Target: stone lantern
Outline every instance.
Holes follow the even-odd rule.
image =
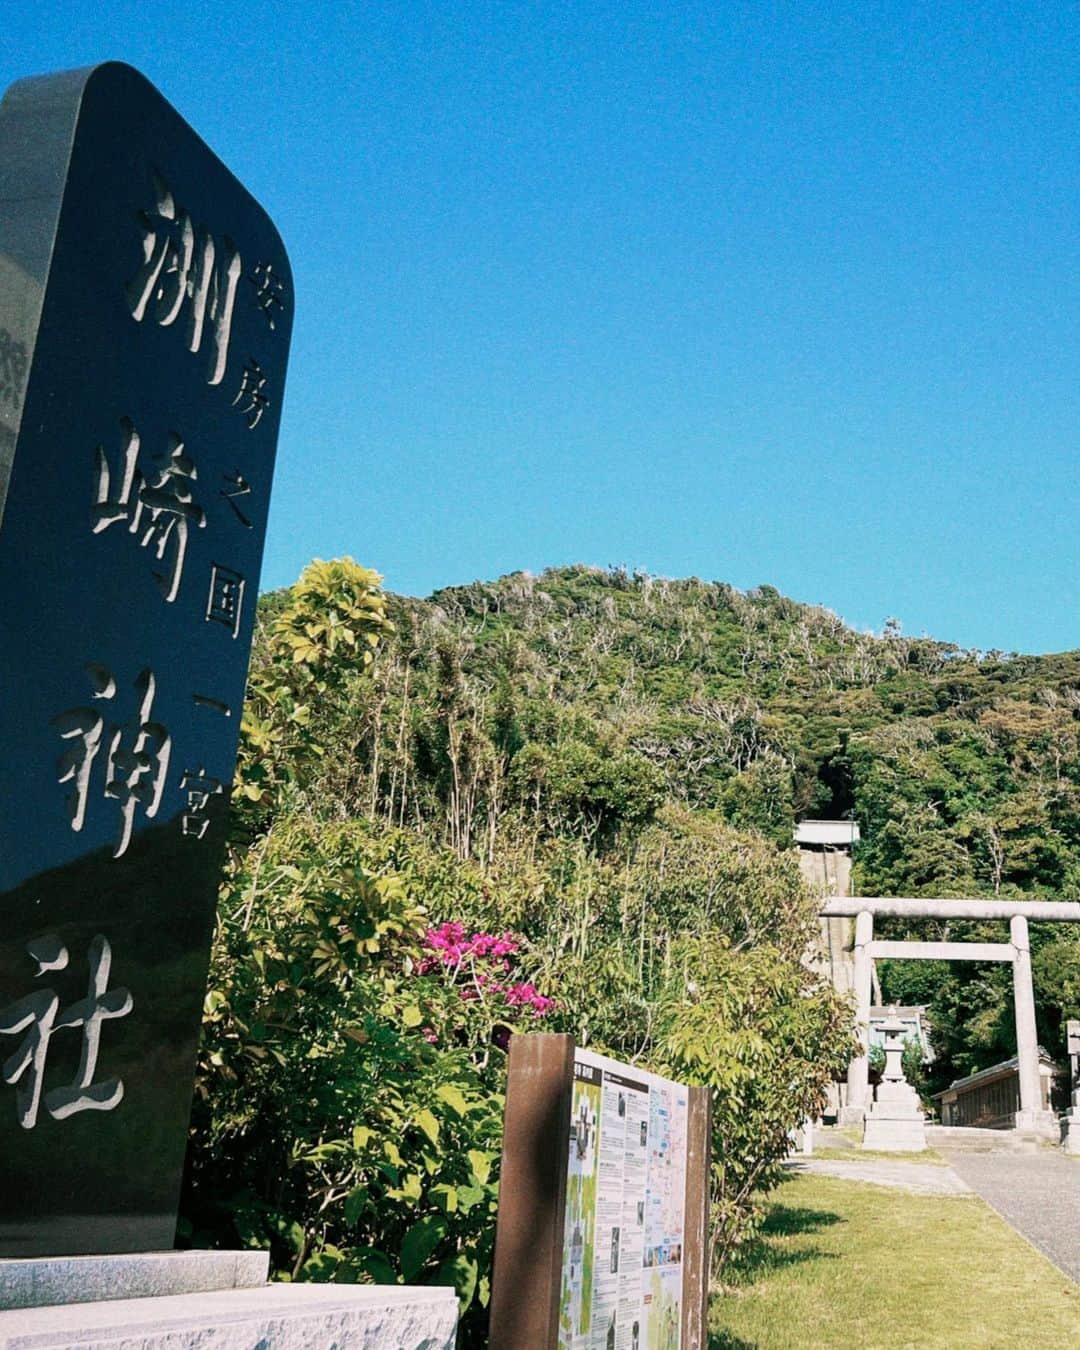
[[[1061,1142],[1066,1153],[1080,1155],[1080,1020],[1069,1020],[1066,1027],[1067,1033],[1067,1047],[1070,1060],[1070,1069],[1071,1101],[1069,1109],[1061,1119]]]
[[[879,1026],[884,1036],[885,1067],[873,1104],[868,1108],[864,1123],[863,1148],[882,1151],[922,1151],[926,1149],[925,1122],[917,1092],[906,1082],[902,1065],[905,1026],[891,1008],[887,1020]]]

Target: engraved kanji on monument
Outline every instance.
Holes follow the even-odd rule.
[[[220,874],[293,310],[292,280],[284,248],[268,216],[156,90],[130,66],[110,65],[19,82],[0,103],[0,865],[0,1257],[134,1251],[172,1247],[216,895]]]

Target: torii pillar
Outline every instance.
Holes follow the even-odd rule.
[[[1040,1064],[1034,1004],[1028,921],[1025,915],[1013,915],[1010,920],[1010,934],[1013,951],[1013,984],[1020,1108],[1015,1117],[1015,1128],[1029,1129],[1056,1125],[1056,1116],[1043,1108],[1041,1087]]]
[[[860,1052],[849,1064],[847,1076],[847,1100],[839,1115],[839,1123],[843,1125],[863,1125],[869,1098],[868,1058],[869,1044],[869,1022],[872,994],[872,968],[871,945],[873,938],[873,913],[869,910],[859,910],[855,921],[853,982],[856,999],[856,1033],[860,1046]]]

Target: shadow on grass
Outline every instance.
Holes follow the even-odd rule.
[[[733,1288],[745,1288],[760,1278],[781,1270],[812,1261],[837,1259],[836,1255],[814,1246],[791,1249],[782,1239],[813,1233],[846,1221],[831,1211],[774,1203],[770,1205],[768,1213],[757,1235],[732,1257],[724,1273],[724,1284]]]
[[[724,1331],[710,1332],[708,1337],[707,1350],[759,1350],[759,1343],[755,1341],[749,1341]]]
[[[841,1216],[831,1211],[772,1203],[759,1232],[759,1238],[792,1236],[810,1232],[816,1232],[839,1223],[846,1222]]]

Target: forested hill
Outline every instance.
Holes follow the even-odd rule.
[[[517,810],[560,830],[574,825],[598,834],[647,815],[663,797],[719,811],[732,822],[788,843],[795,818],[855,816],[864,831],[857,878],[863,893],[992,894],[1014,888],[1056,894],[1080,892],[1080,651],[1041,657],[966,651],[942,641],[905,637],[891,621],[881,636],[855,632],[827,609],[798,604],[765,585],[745,594],[721,583],[663,579],[578,566],[442,590],[423,601],[393,598],[389,611],[397,630],[377,670],[375,708],[384,743],[377,794],[385,809],[407,819],[443,809],[461,851],[481,851],[494,815]]]
[[[388,597],[392,634],[380,630],[363,664],[347,644],[336,658],[343,681],[323,741],[333,747],[307,791],[310,810],[402,828],[480,868],[498,921],[519,924],[526,909],[505,912],[504,894],[542,858],[552,887],[571,886],[567,848],[616,874],[656,846],[662,859],[672,839],[727,824],[789,850],[795,819],[855,817],[862,830],[853,880],[861,894],[1080,896],[1080,651],[1042,657],[967,651],[944,642],[904,636],[893,621],[880,636],[855,632],[828,610],[795,603],[767,585],[745,594],[721,583],[663,579],[578,566],[442,590],[425,600]],[[907,961],[880,965],[885,998],[931,1004],[939,1057],[933,1085],[1007,1057],[1014,1049],[1008,969]],[[1033,935],[1040,1037],[1053,1053],[1062,1054],[1062,1018],[1080,1016],[1080,934],[1048,926]],[[917,935],[1000,938],[998,930],[944,922]],[[288,600],[284,591],[261,602],[265,626]],[[597,913],[593,899],[583,902],[582,930]]]

